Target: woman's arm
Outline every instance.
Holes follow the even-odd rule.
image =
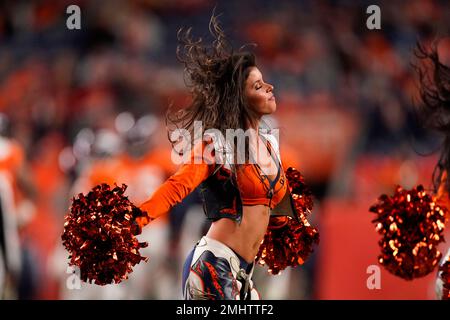
[[[135,220],[141,228],[160,216],[168,213],[173,206],[179,203],[201,183],[211,175],[215,167],[214,152],[204,152],[206,145],[210,142],[202,141],[196,145],[192,151],[189,163],[185,163],[156,190],[149,199],[140,205],[140,210],[147,212],[148,217],[139,217]]]
[[[442,205],[448,207],[450,200],[448,191],[446,186],[447,176],[447,171],[444,171],[441,177],[441,181],[439,186],[438,189],[436,197],[437,197],[437,202]]]

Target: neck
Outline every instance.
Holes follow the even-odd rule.
[[[256,131],[256,134],[258,137],[259,133],[259,127],[261,119],[260,117],[252,121],[247,121],[247,128],[245,129],[250,129],[250,128]]]

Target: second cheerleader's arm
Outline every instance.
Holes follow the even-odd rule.
[[[449,206],[450,200],[448,191],[446,186],[447,176],[447,171],[444,171],[441,177],[440,185],[439,185],[436,197],[437,197],[437,202],[442,205],[447,207],[450,208]]]
[[[147,216],[136,218],[136,222],[141,228],[160,216],[167,214],[173,206],[179,203],[197,187],[202,182],[210,176],[214,170],[215,165],[214,158],[214,152],[208,151],[204,153],[206,147],[210,141],[201,141],[195,145],[191,153],[190,161],[181,165],[181,167],[171,176],[154,192],[150,198],[139,206],[140,210],[147,212]]]

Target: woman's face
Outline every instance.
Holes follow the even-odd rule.
[[[275,97],[273,94],[273,88],[274,88],[271,84],[264,82],[263,78],[261,73],[257,67],[252,67],[246,80],[244,90],[248,105],[251,110],[260,116],[273,113],[276,109],[276,104]]]

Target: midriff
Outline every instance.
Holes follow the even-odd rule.
[[[241,224],[239,224],[232,220],[227,218],[223,218],[212,223],[212,224],[206,236],[221,242],[231,248],[249,263],[253,262],[267,229],[269,223],[270,213],[269,207],[265,205],[261,205],[245,206],[244,204]]]

